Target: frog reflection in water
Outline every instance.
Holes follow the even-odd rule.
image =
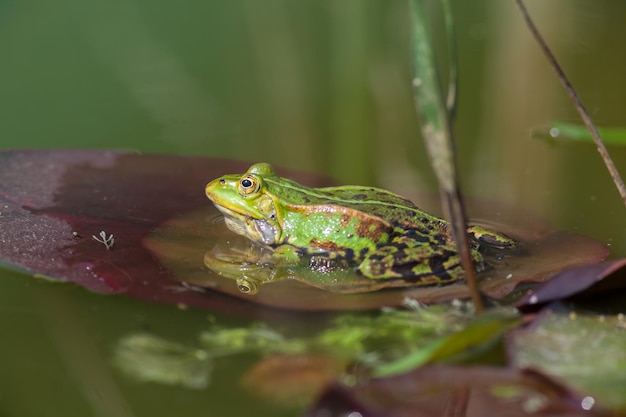
[[[363,276],[375,280],[403,279],[412,285],[428,285],[453,283],[463,276],[459,255],[453,246],[448,223],[417,208],[411,201],[388,191],[371,187],[349,186],[310,188],[288,179],[277,176],[270,164],[257,162],[244,174],[225,175],[210,182],[206,187],[206,194],[224,216],[228,228],[254,242],[273,249],[273,257],[279,262],[296,262],[303,255],[323,256],[348,262],[354,265]],[[485,263],[479,249],[488,247],[499,250],[513,248],[518,244],[509,237],[478,226],[469,226],[467,232],[473,243],[471,254],[477,270],[484,269]]]

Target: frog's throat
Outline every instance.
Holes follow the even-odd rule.
[[[233,232],[246,237],[252,241],[269,245],[274,245],[280,243],[280,237],[282,231],[277,223],[271,223],[263,219],[257,219],[234,211],[221,206],[217,206],[218,209],[224,216],[226,226]]]

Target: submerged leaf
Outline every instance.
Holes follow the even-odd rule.
[[[471,320],[473,311],[466,302],[449,305],[426,306],[412,305],[411,309],[402,310],[388,309],[376,315],[346,314],[339,316],[317,334],[308,337],[292,336],[274,329],[261,322],[238,328],[213,326],[210,330],[200,333],[197,346],[187,346],[144,333],[128,336],[120,340],[115,349],[114,363],[127,375],[136,380],[198,389],[206,386],[211,378],[212,365],[220,358],[240,356],[262,358],[242,378],[243,385],[250,393],[282,406],[306,405],[335,380],[368,378],[369,370],[376,366],[428,345],[434,337],[454,333]],[[467,343],[456,340],[464,345],[453,352],[467,348]]]
[[[113,364],[127,375],[141,382],[155,382],[168,385],[176,385],[194,389],[202,389],[208,386],[210,374],[213,364],[213,359],[202,349],[192,348],[147,334],[135,334],[122,339],[117,345],[114,353]]]
[[[241,382],[244,388],[253,395],[283,406],[304,406],[310,404],[322,390],[338,378],[345,370],[347,364],[337,357],[311,354],[303,355],[278,355],[266,357],[258,362],[246,373]]]
[[[206,383],[210,377],[211,365],[216,359],[244,354],[265,357],[266,366],[260,366],[250,378],[251,385],[258,384],[258,378],[273,379],[276,383],[263,389],[271,398],[278,398],[282,395],[274,391],[292,388],[276,386],[280,383],[289,383],[291,377],[283,374],[289,370],[271,358],[282,358],[299,366],[295,373],[303,372],[316,379],[316,372],[307,369],[312,362],[332,364],[334,376],[346,371],[348,364],[354,364],[364,371],[403,356],[417,348],[427,346],[433,337],[450,334],[464,327],[472,318],[473,311],[466,303],[456,303],[452,305],[415,306],[410,310],[387,309],[376,315],[343,314],[337,317],[318,333],[307,337],[289,335],[273,328],[263,322],[253,323],[246,327],[222,327],[215,325],[209,330],[199,333],[197,346],[186,346],[144,333],[128,336],[120,340],[115,349],[114,363],[126,373],[139,380],[179,385],[196,388]]]
[[[506,331],[518,325],[521,321],[520,316],[512,311],[492,310],[480,315],[464,329],[444,337],[432,340],[427,346],[421,349],[417,349],[393,362],[387,363],[375,368],[373,374],[377,376],[387,376],[407,372],[427,363],[444,363],[457,362],[462,359],[466,360],[489,348],[501,338]]]
[[[589,403],[626,412],[626,398],[624,394],[626,387],[626,320],[622,314],[612,316],[593,314],[586,314],[562,308],[544,310],[529,326],[512,332],[508,340],[508,350],[512,364],[518,367],[538,369],[563,381],[584,395]]]

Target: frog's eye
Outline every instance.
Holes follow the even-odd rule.
[[[254,193],[258,191],[260,187],[260,181],[253,176],[248,175],[242,178],[239,183],[239,193],[243,196],[247,196]]]

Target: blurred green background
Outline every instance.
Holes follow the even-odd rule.
[[[288,0],[171,1],[5,0],[0,1],[0,148],[94,148],[201,155],[267,162],[286,167],[326,173],[341,183],[376,184],[408,196],[437,190],[421,141],[409,86],[410,81],[407,2],[403,0],[370,1]],[[558,228],[577,231],[609,243],[615,257],[626,252],[626,223],[623,205],[592,145],[551,145],[531,137],[530,131],[554,120],[577,121],[577,117],[551,68],[530,36],[512,0],[452,0],[457,26],[460,73],[460,98],[456,131],[462,180],[466,195],[533,212]],[[182,341],[191,341],[195,331],[206,325],[206,313],[90,294],[75,287],[36,282],[14,273],[0,271],[0,321],[4,330],[0,347],[0,416],[149,415],[243,415],[253,409],[256,415],[281,415],[276,409],[245,400],[233,407],[223,395],[242,396],[236,382],[247,363],[236,361],[220,366],[223,378],[204,392],[130,383],[107,367],[111,345],[126,332],[147,328]],[[598,125],[626,125],[626,52],[626,3],[621,0],[527,0],[530,10]],[[626,174],[626,150],[610,147],[619,169]],[[441,34],[441,20],[434,14],[433,33]]]

